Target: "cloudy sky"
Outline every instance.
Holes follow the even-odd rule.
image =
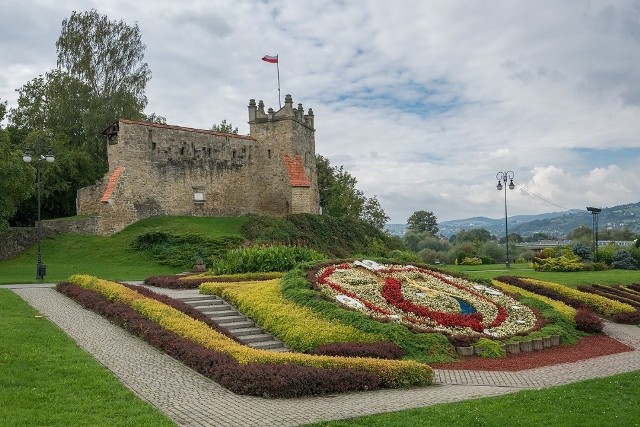
[[[477,216],[504,217],[504,193],[496,190],[496,172],[513,170],[517,189],[508,193],[509,215],[538,213],[590,206],[604,207],[640,201],[640,0],[583,1],[579,0],[441,0],[329,0],[323,1],[249,0],[98,0],[3,0],[0,6],[0,98],[15,106],[17,88],[56,65],[55,43],[63,21],[73,10],[84,11],[93,7],[110,18],[140,25],[152,78],[147,87],[148,111],[167,117],[167,123],[204,129],[225,119],[247,134],[247,107],[249,99],[264,100],[267,107],[278,108],[276,66],[260,60],[266,54],[279,55],[282,96],[291,94],[295,103],[314,110],[317,152],[349,171],[367,196],[377,196],[393,223],[404,223],[414,210],[430,210],[442,221]]]

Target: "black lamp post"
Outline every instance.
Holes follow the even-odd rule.
[[[37,212],[38,214],[36,228],[38,248],[38,252],[36,276],[36,280],[42,280],[46,274],[46,265],[42,263],[42,240],[41,217],[41,189],[40,166],[41,161],[45,160],[46,162],[50,163],[54,162],[55,157],[51,148],[48,148],[46,155],[41,155],[41,141],[36,142],[35,162],[37,173],[37,202],[38,208]],[[31,150],[27,148],[23,154],[23,161],[30,163],[33,159]]]
[[[496,187],[500,192],[504,187],[504,199],[505,221],[505,232],[506,254],[506,259],[505,263],[506,269],[510,268],[509,252],[508,231],[507,199],[507,181],[509,180],[508,188],[512,191],[515,187],[513,180],[514,178],[514,171],[506,171],[504,172],[498,172],[496,176],[498,182]]]
[[[598,242],[598,216],[601,211],[601,208],[591,207],[587,207],[586,210],[592,213],[592,242],[593,262],[597,262]]]

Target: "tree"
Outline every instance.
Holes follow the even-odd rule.
[[[358,218],[371,224],[377,228],[382,229],[385,223],[389,220],[376,197],[367,198],[364,193],[356,188],[357,180],[342,167],[332,167],[329,160],[320,155],[316,155],[316,166],[320,203],[323,213],[335,217],[343,217]]]
[[[421,210],[415,212],[408,218],[407,223],[407,229],[411,231],[419,232],[423,233],[426,232],[434,236],[438,233],[439,229],[437,225],[437,219],[433,212]]]
[[[465,230],[461,231],[455,235],[451,236],[450,241],[457,244],[465,242],[469,242],[477,244],[492,240],[492,237],[489,231],[483,228],[475,228],[477,229]]]
[[[18,150],[12,149],[10,142],[9,133],[0,126],[0,231],[5,230],[9,225],[8,220],[16,213],[18,204],[29,197],[33,191],[35,181],[35,177],[33,172],[21,158],[23,154]],[[6,111],[5,103],[0,101],[0,123],[4,118]]]
[[[226,119],[225,119],[219,124],[213,124],[211,128],[211,130],[223,133],[236,134],[238,134],[238,127],[233,128],[233,126],[231,123],[227,123]]]

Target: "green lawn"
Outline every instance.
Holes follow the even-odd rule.
[[[0,325],[0,426],[75,426],[80,425],[109,426],[174,426],[172,422],[153,406],[137,397],[90,355],[80,348],[58,328],[45,318],[36,317],[37,312],[10,290],[0,288],[0,312],[2,316]]]
[[[114,280],[142,280],[147,276],[179,273],[176,269],[160,265],[148,255],[129,250],[129,246],[136,236],[146,232],[160,229],[168,233],[197,233],[207,237],[216,237],[233,234],[240,235],[242,224],[247,221],[246,217],[222,218],[180,217],[155,217],[140,221],[113,236],[107,237],[66,233],[53,236],[44,240],[42,245],[43,261],[47,266],[46,282],[59,282],[76,273],[85,273]],[[0,284],[19,283],[35,283],[37,256],[37,244],[33,246],[12,259],[0,261]]]
[[[533,278],[546,281],[558,283],[574,288],[579,285],[600,284],[606,285],[640,283],[640,272],[637,270],[621,270],[615,269],[604,271],[560,272],[539,272],[535,271],[526,264],[512,264],[509,270],[506,269],[504,264],[493,264],[491,265],[478,265],[474,266],[454,265],[439,265],[438,268],[464,274],[473,279],[491,279],[497,276],[504,275],[509,275]]]
[[[416,427],[429,427],[436,426],[457,427],[480,426],[484,427],[523,426],[608,426],[623,427],[640,425],[640,371],[541,390],[524,391],[503,396],[473,400],[450,404],[441,404],[429,407],[344,420],[319,423],[311,425],[317,427],[323,426],[340,427],[354,426],[381,427],[409,426]]]

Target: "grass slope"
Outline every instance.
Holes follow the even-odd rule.
[[[0,332],[0,424],[4,426],[66,426],[79,425],[140,426],[174,426],[172,422],[151,405],[141,400],[119,382],[114,376],[54,325],[44,318],[35,318],[37,312],[27,305],[19,296],[6,289],[0,289],[0,312],[3,316]]]

